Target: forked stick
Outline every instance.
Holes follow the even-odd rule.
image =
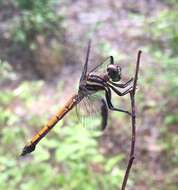
[[[133,89],[130,93],[131,108],[132,116],[132,135],[131,146],[129,159],[127,167],[124,178],[122,185],[121,190],[125,190],[125,188],[127,184],[127,182],[132,165],[135,158],[135,149],[136,133],[136,117],[135,100],[135,94],[137,83],[139,69],[141,53],[141,50],[139,50],[137,57],[136,67],[134,79],[133,85]]]

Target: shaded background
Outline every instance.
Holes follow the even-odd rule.
[[[0,189],[12,190],[16,189],[25,190],[37,190],[41,189],[64,190],[96,190],[120,189],[129,153],[131,134],[129,117],[119,113],[110,112],[108,127],[103,133],[98,131],[85,129],[75,116],[75,111],[64,118],[37,147],[35,152],[24,158],[18,158],[23,146],[47,120],[77,89],[82,66],[84,62],[88,39],[92,37],[92,48],[90,66],[95,65],[112,54],[116,60],[123,68],[123,79],[126,80],[133,75],[137,52],[140,48],[142,50],[141,67],[138,85],[137,100],[138,118],[136,152],[136,158],[131,172],[127,189],[134,190],[178,190],[178,137],[177,133],[178,115],[177,101],[178,91],[178,4],[176,0],[122,0],[118,1],[114,0],[83,1],[73,0],[62,1],[48,0],[29,1],[21,0],[0,0],[0,111]],[[129,97],[113,97],[115,104],[121,107],[129,107]],[[92,120],[89,125],[94,126],[96,121]]]

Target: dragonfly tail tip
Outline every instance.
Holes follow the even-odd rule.
[[[24,156],[29,153],[33,152],[35,149],[35,145],[26,145],[23,149],[21,154],[20,155],[20,156]]]

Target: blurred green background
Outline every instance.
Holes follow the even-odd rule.
[[[137,99],[137,129],[136,158],[130,176],[127,189],[132,190],[178,190],[178,67],[178,4],[176,0],[102,0],[96,1],[60,0],[0,0],[0,130],[0,190],[12,190],[16,189],[23,190],[101,190],[118,189],[121,185],[130,149],[131,127],[128,116],[118,113],[110,112],[108,127],[104,132],[85,129],[77,119],[74,110],[58,124],[37,147],[35,152],[23,158],[18,157],[26,143],[72,94],[77,91],[78,83],[84,61],[88,39],[92,37],[92,49],[90,66],[97,64],[107,57],[113,55],[115,59],[123,68],[123,79],[126,80],[133,76],[137,51],[142,49],[141,68],[138,84]],[[113,96],[116,106],[129,108],[129,97],[120,98]],[[94,127],[95,123],[93,119],[90,125]]]

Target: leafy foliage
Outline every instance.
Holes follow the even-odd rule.
[[[150,19],[150,28],[149,30],[152,37],[153,43],[150,49],[152,54],[159,65],[162,75],[160,75],[159,79],[162,83],[161,84],[163,85],[161,89],[163,94],[163,106],[160,110],[164,115],[164,122],[165,126],[162,126],[161,133],[162,137],[161,140],[161,144],[163,148],[163,152],[168,162],[166,163],[168,170],[171,170],[171,175],[168,175],[165,184],[170,184],[173,179],[177,178],[178,172],[176,168],[178,157],[177,150],[178,142],[178,138],[174,134],[178,131],[177,127],[178,121],[178,114],[177,116],[178,110],[177,104],[178,88],[178,77],[177,79],[178,71],[178,45],[177,47],[178,41],[178,25],[176,24],[178,21],[177,3],[173,0],[174,1],[165,1],[172,6],[172,10],[165,10],[159,13],[159,16]],[[168,188],[172,189],[176,189],[176,187],[172,187],[168,185]],[[171,167],[172,164],[173,170]]]
[[[164,75],[161,76],[161,79],[167,87],[168,88],[164,88],[164,94],[168,97],[172,96],[171,97],[171,101],[174,101],[178,94],[178,80],[177,76],[178,72],[178,46],[177,48],[178,40],[178,25],[176,24],[178,21],[178,13],[177,11],[173,9],[172,11],[166,10],[167,11],[162,11],[159,16],[150,20],[151,25],[150,30],[153,39],[155,43],[153,45],[151,49],[151,51],[154,56],[159,64],[161,69],[164,70]],[[170,116],[169,119],[170,121]]]
[[[39,34],[47,36],[53,34],[53,35],[57,34],[57,33],[60,28],[63,17],[58,15],[55,11],[54,6],[55,8],[55,0],[40,0],[36,1],[30,0],[31,1],[21,0],[16,0],[15,3],[18,8],[19,8],[21,15],[20,13],[19,21],[16,27],[15,26],[14,37],[17,42],[25,43],[24,44],[28,45],[28,43],[35,43],[36,38]],[[31,44],[32,48],[36,44]]]
[[[164,49],[163,48],[161,49],[167,51],[167,54],[174,57],[177,56],[178,49],[177,45],[178,41],[178,30],[177,21],[178,15],[177,10],[171,10],[173,11],[166,10],[164,11],[162,11],[157,18],[154,18],[151,20],[152,24],[150,29],[154,39],[157,41],[163,42],[161,43],[157,43],[157,45],[163,45]],[[157,47],[155,43],[155,47]],[[158,47],[161,48],[161,47],[162,46]]]

